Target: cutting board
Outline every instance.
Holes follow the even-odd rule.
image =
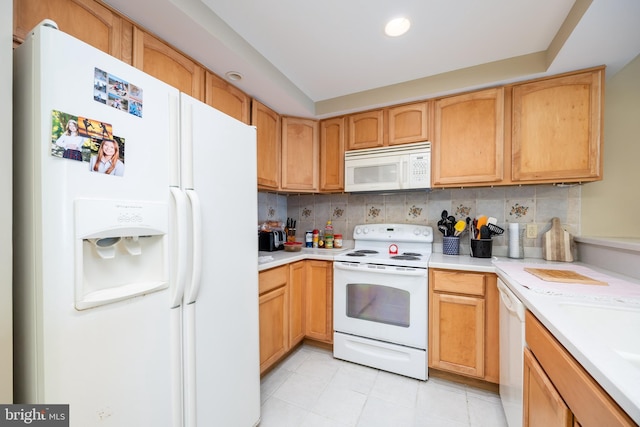
[[[573,262],[573,256],[571,250],[571,237],[569,233],[562,228],[559,218],[555,217],[552,220],[552,225],[550,230],[543,234],[543,243],[542,247],[543,257],[545,260],[554,261]]]
[[[607,282],[599,281],[570,270],[547,269],[535,268],[524,268],[524,270],[536,276],[541,279],[546,281],[566,283],[588,284],[609,286]]]

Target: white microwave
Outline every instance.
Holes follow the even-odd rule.
[[[350,151],[345,152],[345,192],[358,192],[430,189],[430,173],[431,145],[429,141],[419,143]]]

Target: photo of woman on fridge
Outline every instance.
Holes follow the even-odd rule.
[[[86,137],[78,134],[78,125],[76,120],[69,119],[66,124],[64,133],[56,140],[56,145],[64,149],[63,158],[74,160],[82,161],[82,147],[86,138]]]
[[[125,166],[122,160],[120,160],[120,150],[119,145],[115,140],[109,139],[104,139],[100,145],[97,155],[93,155],[90,160],[90,170],[96,172],[108,174],[116,176],[123,176]]]

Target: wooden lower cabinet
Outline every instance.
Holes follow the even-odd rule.
[[[332,294],[332,270],[333,263],[329,261],[305,260],[259,272],[259,308],[260,368],[261,374],[265,372],[305,338],[327,344],[332,344],[333,333],[332,324],[333,299]]]
[[[578,426],[591,427],[638,426],[625,412],[569,353],[531,312],[527,311],[525,317],[525,332],[527,347],[524,352],[524,427]]]
[[[289,339],[290,347],[293,347],[303,340],[305,333],[305,302],[306,286],[305,286],[307,274],[307,261],[299,261],[289,265],[289,314],[290,318],[289,327]]]
[[[524,401],[524,426],[537,427],[570,427],[573,423],[573,417],[570,411],[555,388],[529,350],[525,347],[524,352],[524,388],[525,392]]]
[[[260,368],[261,374],[289,350],[289,300],[288,289],[289,265],[268,270],[259,274],[259,327],[260,349]]]
[[[305,333],[306,337],[319,341],[327,343],[332,343],[333,333],[333,328],[332,324],[333,318],[333,277],[332,262],[324,261],[308,260],[307,265],[306,304],[306,311],[305,315],[306,321]]]
[[[499,354],[497,278],[495,274],[449,270],[429,269],[429,367],[441,370],[476,378],[495,383],[499,383]]]

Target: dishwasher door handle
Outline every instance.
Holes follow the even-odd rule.
[[[499,279],[497,283],[498,291],[499,291],[502,302],[509,312],[515,314],[520,320],[520,321],[524,322],[524,314],[525,308],[521,301],[517,298],[513,292]]]

